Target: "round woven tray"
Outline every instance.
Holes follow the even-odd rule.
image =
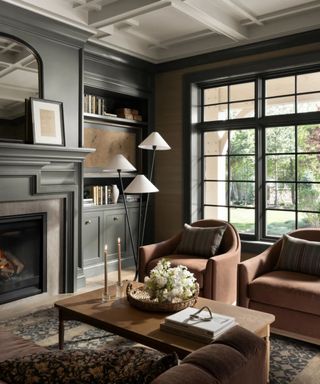
[[[129,303],[137,308],[147,311],[156,312],[176,312],[184,309],[189,306],[192,306],[196,303],[198,295],[198,284],[197,287],[197,291],[193,297],[187,300],[182,301],[178,299],[174,302],[168,303],[161,303],[156,299],[151,299],[148,293],[144,289],[144,287],[133,288],[132,284],[128,284],[126,291],[127,299]]]

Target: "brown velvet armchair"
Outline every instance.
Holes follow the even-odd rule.
[[[272,329],[274,333],[278,333],[299,339],[320,343],[320,277],[312,274],[308,274],[289,270],[282,270],[277,267],[278,261],[284,239],[280,239],[262,253],[239,264],[238,269],[238,305],[244,307],[274,314],[276,319]],[[305,229],[298,229],[288,234],[292,237],[312,241],[320,242],[320,228],[307,228]]]
[[[237,265],[240,261],[240,257],[241,245],[239,235],[235,228],[228,222],[216,220],[199,220],[190,225],[194,227],[216,227],[225,225],[226,229],[224,233],[219,247],[215,255],[209,258],[205,258],[194,255],[177,254],[175,251],[180,241],[182,235],[182,231],[169,239],[159,243],[141,246],[139,250],[139,281],[143,283],[145,275],[146,277],[161,258],[165,257],[169,259],[172,266],[183,265],[187,267],[195,276],[199,284],[200,290],[200,296],[227,303],[235,303],[237,295]]]

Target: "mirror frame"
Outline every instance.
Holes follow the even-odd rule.
[[[20,38],[13,35],[2,32],[0,32],[0,36],[5,38],[10,39],[26,47],[34,56],[37,62],[38,66],[38,98],[43,98],[43,63],[41,57],[37,51],[27,42]],[[15,139],[14,138],[10,139],[10,138],[1,137],[1,131],[0,134],[0,142],[5,142],[28,143],[32,143],[31,139],[32,137],[31,133],[32,127],[30,123],[30,103],[26,103],[25,108],[25,115],[24,113],[25,118],[24,137]]]

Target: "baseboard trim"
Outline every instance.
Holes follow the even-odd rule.
[[[295,339],[302,341],[308,342],[313,344],[320,345],[320,340],[318,339],[302,335],[294,332],[286,331],[281,329],[273,328],[271,326],[271,333]]]

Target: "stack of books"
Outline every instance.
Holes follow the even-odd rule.
[[[112,186],[110,185],[101,186],[95,185],[97,186],[92,186],[86,187],[86,190],[88,197],[84,203],[89,203],[96,205],[103,205],[112,204]]]
[[[213,341],[229,329],[236,325],[235,318],[215,313],[212,313],[212,318],[209,319],[210,315],[208,311],[204,310],[196,318],[190,317],[200,310],[198,308],[188,307],[183,310],[166,317],[165,322],[160,325],[160,329],[167,332],[184,337],[186,337],[206,344]]]

